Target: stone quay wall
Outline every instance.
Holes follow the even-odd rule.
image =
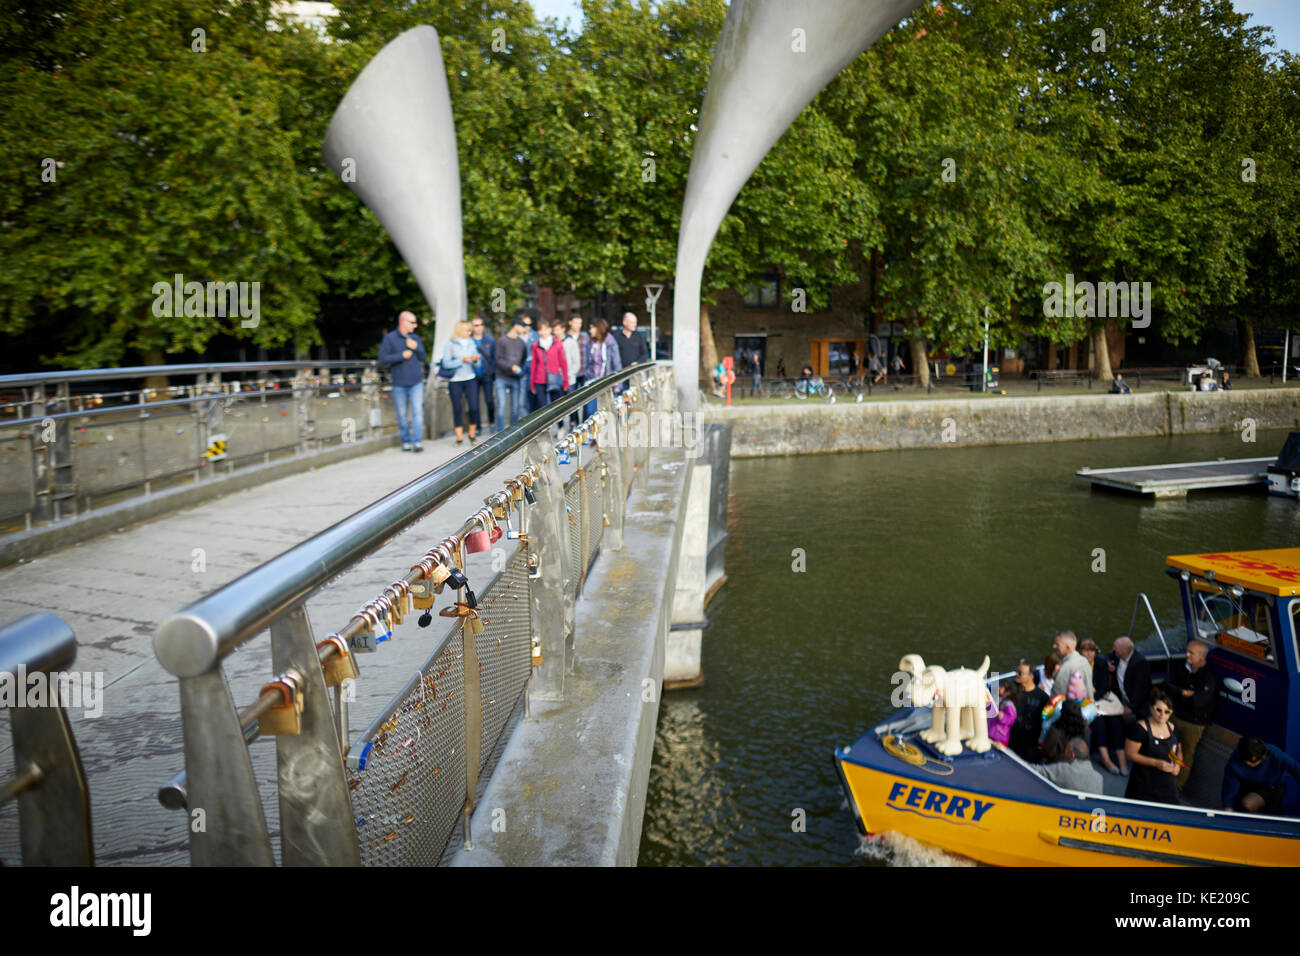
[[[732,424],[732,457],[753,457],[930,447],[1010,444],[1239,431],[1243,428],[1300,428],[1300,389],[1280,388],[1217,392],[1165,391],[1126,395],[1091,395],[1014,397],[942,398],[859,403],[842,399],[833,404],[820,399],[730,407],[710,406],[701,413],[705,421]]]

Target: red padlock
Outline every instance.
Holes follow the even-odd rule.
[[[481,511],[474,516],[481,526],[481,530],[471,532],[465,535],[464,540],[465,551],[472,553],[487,551],[491,546],[492,541],[488,528],[488,522]]]

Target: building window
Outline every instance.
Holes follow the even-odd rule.
[[[776,308],[779,304],[779,276],[772,272],[746,288],[743,295],[743,303],[746,308]]]

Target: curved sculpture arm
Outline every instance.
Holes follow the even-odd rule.
[[[718,41],[693,150],[679,233],[673,313],[673,361],[680,406],[684,411],[698,408],[700,287],[704,262],[723,218],[745,182],[798,114],[845,66],[919,4],[921,0],[732,0]]]
[[[467,300],[463,255],[460,181],[454,122],[438,34],[432,26],[419,26],[403,33],[385,46],[362,71],[340,103],[327,130],[322,149],[324,161],[344,179],[381,222],[408,265],[437,318],[432,356],[440,356],[456,321],[466,318]]]

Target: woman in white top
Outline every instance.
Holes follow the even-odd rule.
[[[463,320],[456,323],[452,338],[445,347],[441,362],[444,368],[456,370],[448,383],[454,419],[457,445],[462,444],[464,439],[463,423],[461,403],[463,399],[468,405],[468,430],[471,443],[476,443],[476,432],[479,418],[477,389],[475,385],[476,369],[480,356],[477,345],[473,339],[471,324]]]

